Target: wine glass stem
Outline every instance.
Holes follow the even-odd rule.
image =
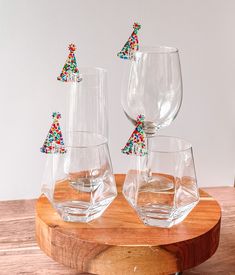
[[[149,153],[150,151],[149,140],[147,136],[146,141],[147,154],[146,156],[145,167],[147,179],[151,178],[152,176],[151,169],[148,167],[150,167],[149,164],[150,164],[149,159],[150,154]]]

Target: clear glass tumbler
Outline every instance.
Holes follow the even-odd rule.
[[[75,145],[66,147],[66,154],[57,154],[47,155],[48,159],[43,181],[43,186],[42,190],[64,221],[75,222],[88,222],[96,218],[100,217],[105,210],[114,199],[117,194],[116,186],[111,164],[107,142],[103,136],[88,132],[77,132],[73,134],[73,141],[76,141]]]
[[[65,142],[71,145],[75,136],[70,133],[81,131],[94,133],[102,136],[108,139],[108,124],[107,101],[107,74],[106,70],[102,68],[90,67],[81,67],[80,70],[80,76],[82,80],[79,82],[61,83],[66,86],[66,105]]]
[[[130,169],[127,173],[123,188],[123,193],[128,202],[136,211],[141,220],[147,225],[163,227],[170,227],[183,221],[186,217],[199,201],[199,194],[197,184],[192,148],[190,143],[182,139],[173,137],[161,136],[149,137],[148,172],[145,168],[146,162],[145,157],[132,156],[132,163]],[[152,181],[145,175],[151,171]],[[173,187],[169,189],[161,188],[167,185]],[[159,181],[153,180],[156,175]]]

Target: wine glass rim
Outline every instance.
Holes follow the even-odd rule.
[[[138,54],[138,53],[145,54],[174,54],[179,52],[178,48],[170,46],[160,45],[154,46],[148,45],[146,46],[140,46],[140,49],[135,53]]]
[[[147,138],[152,139],[158,139],[162,138],[167,139],[171,139],[180,141],[184,146],[184,148],[182,149],[170,150],[166,150],[152,149],[149,151],[156,153],[154,152],[161,153],[169,153],[167,154],[175,153],[184,152],[188,150],[192,150],[192,143],[187,140],[183,138],[174,136],[160,135],[156,135],[158,136],[151,136]]]

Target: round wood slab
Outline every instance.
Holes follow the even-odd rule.
[[[218,247],[220,230],[221,209],[218,203],[210,196],[201,190],[200,191],[201,198],[198,204],[183,222],[169,229],[145,226],[139,219],[136,213],[129,205],[121,193],[122,186],[125,176],[123,175],[116,175],[116,181],[118,189],[118,196],[105,212],[102,217],[89,223],[74,223],[64,222],[53,208],[45,196],[41,196],[37,201],[36,208],[36,235],[37,241],[40,247],[45,253],[56,261],[81,272],[87,272],[93,274],[105,275],[120,274],[139,274],[144,275],[169,274],[188,269],[197,265],[205,261],[212,256]]]

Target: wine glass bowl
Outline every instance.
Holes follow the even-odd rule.
[[[170,125],[177,115],[181,106],[182,100],[182,83],[181,70],[178,49],[171,47],[160,46],[158,47],[144,47],[135,53],[130,65],[129,73],[124,80],[122,95],[122,106],[127,117],[135,124],[137,116],[142,113],[145,116],[144,129],[147,136],[154,136],[157,132],[157,130]]]

